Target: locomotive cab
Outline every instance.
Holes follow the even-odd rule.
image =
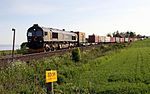
[[[33,26],[28,29],[27,34],[27,42],[28,40],[27,46],[31,49],[38,49],[43,48],[44,43],[43,40],[43,29],[36,24],[33,25]]]

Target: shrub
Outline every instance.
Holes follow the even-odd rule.
[[[27,46],[27,43],[25,42],[23,42],[20,47],[22,48],[20,49],[18,49],[16,50],[18,54],[26,54],[27,52],[27,48],[26,50]]]
[[[20,47],[21,47],[21,49],[25,47],[27,47],[27,42],[23,42]]]
[[[26,54],[27,53],[27,49],[25,48],[21,49],[17,49],[16,52],[17,50],[17,54]]]
[[[80,61],[81,57],[80,49],[78,48],[74,49],[72,51],[72,60],[74,60],[76,62]]]
[[[60,74],[59,76],[58,74],[58,79],[57,83],[60,84],[66,83],[66,81],[64,80],[66,80],[65,76]]]

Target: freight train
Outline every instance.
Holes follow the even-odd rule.
[[[65,31],[65,29],[60,30],[62,29],[51,28],[41,27],[37,24],[35,24],[27,30],[27,47],[29,48],[29,52],[37,52],[48,51],[52,51],[60,49],[74,47],[82,45],[84,42],[85,44],[85,33],[77,31],[76,32],[70,31]]]
[[[110,37],[94,35],[89,35],[87,39],[84,32],[74,31],[65,31],[65,29],[60,29],[52,28],[42,27],[37,24],[35,24],[27,30],[27,47],[29,48],[29,52],[34,53],[32,52],[37,52],[52,51],[60,49],[68,48],[82,46],[88,44],[92,44],[109,43],[120,43],[134,41],[133,38],[128,38]]]

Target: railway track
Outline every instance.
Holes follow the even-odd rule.
[[[32,60],[37,60],[47,57],[59,55],[59,56],[64,54],[68,52],[70,52],[75,48],[70,48],[72,49],[68,49],[58,50],[49,52],[45,52],[30,54],[22,55],[18,56],[14,56],[14,58],[13,58],[10,56],[2,58],[0,58],[0,67],[4,67],[11,63],[16,62],[14,61],[19,61],[28,62]],[[94,47],[101,46],[99,45],[93,45],[91,46],[79,47],[81,51],[90,49]]]

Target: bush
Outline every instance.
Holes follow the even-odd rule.
[[[64,80],[66,80],[65,76],[60,74],[59,76],[58,74],[58,80],[57,82],[59,85],[65,83],[67,82]]]
[[[23,48],[15,50],[17,51],[17,54],[24,54],[28,53],[27,49],[25,47]]]
[[[21,47],[21,49],[25,47],[27,47],[27,42],[23,42],[20,47]]]
[[[72,51],[72,60],[74,60],[76,62],[80,61],[81,57],[80,49],[78,48],[74,49]]]
[[[20,47],[22,48],[20,49],[18,49],[16,50],[18,54],[26,54],[28,52],[26,48],[27,48],[27,43],[25,42],[23,42]]]

